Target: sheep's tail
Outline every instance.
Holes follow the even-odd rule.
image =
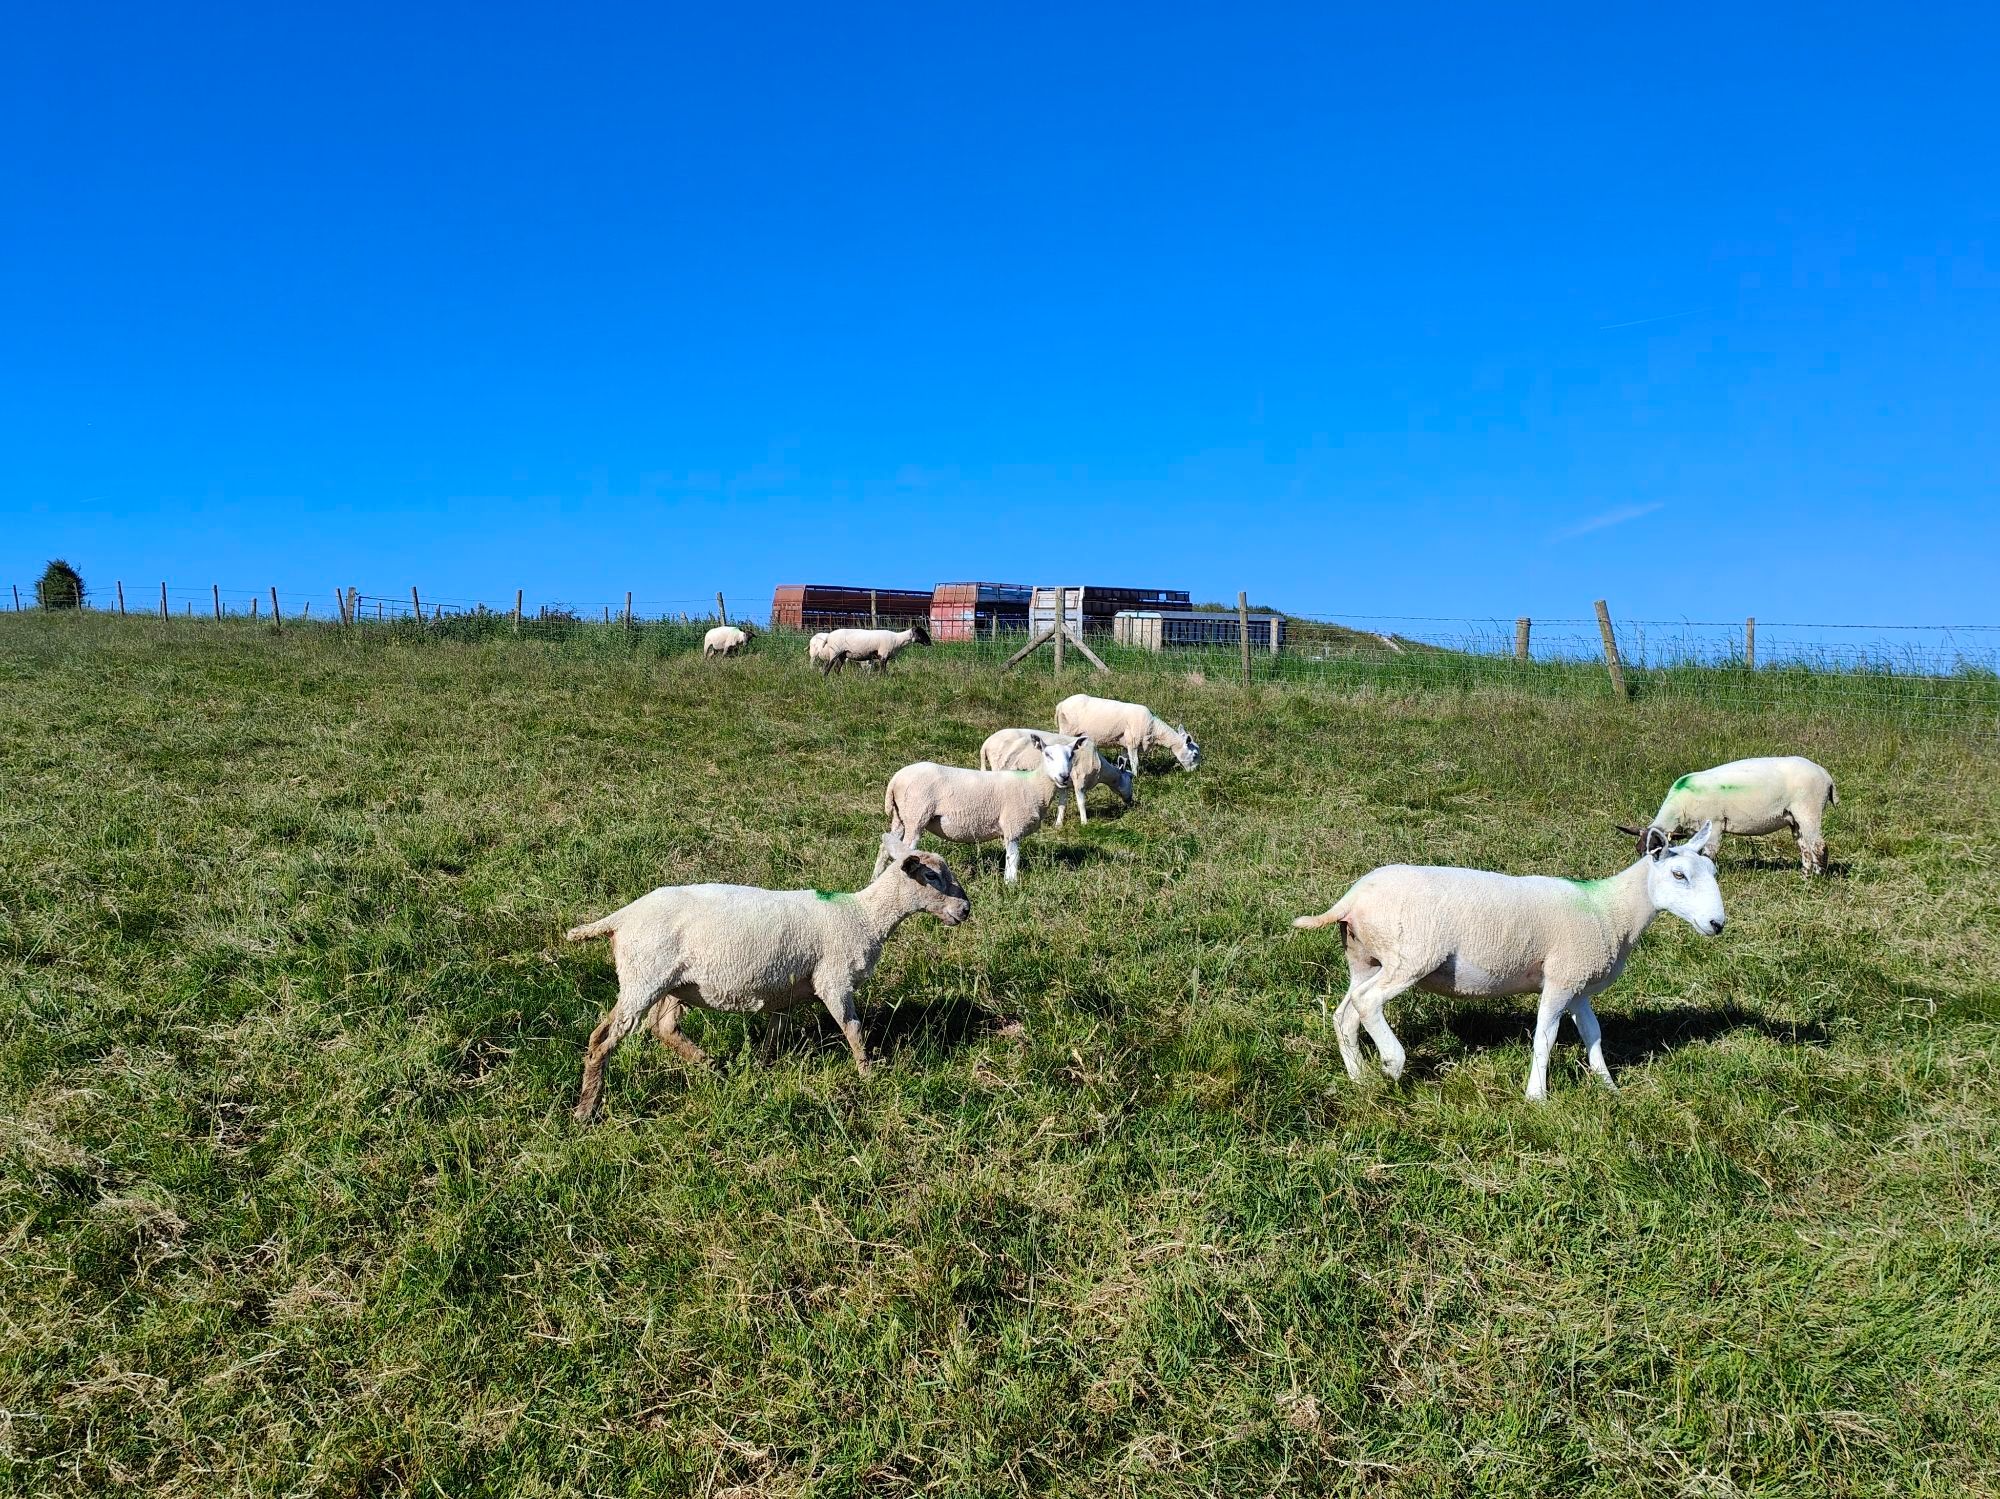
[[[569,930],[565,934],[565,940],[574,943],[586,941],[610,935],[617,929],[619,912]]]
[[[1308,930],[1321,928],[1338,923],[1344,923],[1349,903],[1348,896],[1344,897],[1327,911],[1318,915],[1303,915],[1295,918],[1291,924],[1296,929]]]

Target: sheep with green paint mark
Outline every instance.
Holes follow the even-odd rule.
[[[1670,789],[1650,825],[1643,830],[1620,825],[1620,830],[1636,837],[1640,854],[1692,827],[1706,823],[1711,829],[1704,850],[1711,859],[1718,853],[1723,835],[1761,836],[1789,829],[1795,836],[1804,873],[1825,873],[1828,852],[1821,828],[1825,809],[1839,800],[1832,777],[1825,768],[1802,756],[1774,756],[1743,759],[1679,777]]]
[[[912,847],[923,832],[961,843],[1005,842],[1005,882],[1018,881],[1020,840],[1040,826],[1053,802],[1072,782],[1074,751],[1068,743],[1045,744],[1034,770],[975,770],[924,761],[905,766],[891,778],[884,796],[890,836]]]
[[[1413,987],[1458,998],[1536,993],[1540,995],[1525,1097],[1536,1101],[1546,1096],[1548,1064],[1561,1017],[1569,1013],[1586,1048],[1591,1069],[1607,1087],[1615,1087],[1602,1051],[1600,1025],[1589,1000],[1617,979],[1638,940],[1660,911],[1673,912],[1706,936],[1720,934],[1726,920],[1712,860],[1701,850],[1712,830],[1704,825],[1690,842],[1675,849],[1662,843],[1618,875],[1591,881],[1502,874],[1461,868],[1389,865],[1364,874],[1327,913],[1296,918],[1292,926],[1307,930],[1337,923],[1342,931],[1351,981],[1334,1015],[1336,1034],[1350,1079],[1362,1079],[1359,1031],[1366,1027],[1391,1081],[1404,1070],[1405,1053],[1383,1017],[1386,1001]]]
[[[858,1071],[868,1070],[854,995],[872,973],[887,937],[908,917],[925,911],[954,927],[970,916],[969,899],[941,857],[886,839],[874,879],[857,892],[767,889],[721,884],[663,887],[594,922],[573,928],[565,935],[572,943],[607,936],[619,977],[619,999],[590,1036],[576,1118],[587,1121],[596,1114],[607,1057],[650,1016],[656,1036],[688,1061],[703,1062],[706,1056],[677,1027],[684,1006],[739,1013],[777,1013],[819,1000],[840,1026]]]
[[[1135,802],[1134,777],[1131,768],[1105,760],[1088,737],[1059,735],[1042,730],[1012,726],[994,731],[982,744],[978,762],[981,770],[1032,770],[1039,764],[1043,749],[1052,742],[1069,744],[1073,750],[1072,788],[1081,823],[1088,825],[1085,797],[1088,790],[1099,785],[1109,785],[1128,808]],[[1056,827],[1063,826],[1066,807],[1059,801],[1056,808]]]

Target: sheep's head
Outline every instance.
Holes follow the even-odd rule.
[[[1176,760],[1184,770],[1192,770],[1198,767],[1201,759],[1201,750],[1199,745],[1183,726],[1177,726],[1176,731],[1180,741],[1175,750]]]
[[[924,626],[917,624],[912,624],[910,628],[914,643],[926,646],[932,645],[932,638]]]
[[[1648,850],[1642,857],[1647,861],[1648,892],[1656,908],[1679,916],[1705,936],[1719,935],[1725,927],[1725,914],[1714,863],[1702,851],[1710,837],[1711,825],[1705,822],[1689,841],[1675,848],[1660,829],[1649,829]]]
[[[1054,783],[1058,788],[1068,788],[1072,783],[1075,754],[1075,747],[1067,743],[1045,742],[1042,747],[1041,769]]]
[[[903,849],[896,869],[917,887],[914,893],[916,907],[935,916],[947,926],[958,926],[969,917],[971,909],[969,898],[943,859],[934,853],[912,849]]]

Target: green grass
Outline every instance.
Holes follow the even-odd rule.
[[[613,1061],[599,1126],[570,1122],[584,1039],[615,989],[603,945],[565,947],[560,932],[660,884],[705,879],[849,889],[867,878],[888,774],[918,757],[968,761],[990,727],[1042,721],[1087,675],[977,670],[945,649],[822,683],[788,645],[720,664],[687,654],[694,631],[582,629],[523,639],[0,615],[0,1490],[17,1493],[530,1494],[1953,1494],[1991,1490],[2000,1462],[2000,796],[1991,734],[1677,692],[1614,706],[1600,687],[1326,677],[1243,689],[1170,669],[1111,679],[1198,732],[1204,767],[1145,778],[1140,806],[1030,840],[1018,890],[952,852],[975,909],[957,931],[914,921],[889,945],[862,1012],[881,1065],[863,1082],[824,1020],[777,1029],[697,1014],[689,1031],[722,1062],[706,1074],[637,1039]],[[1630,854],[1609,823],[1647,815],[1676,774],[1744,754],[1784,751],[1826,762],[1843,796],[1828,825],[1836,877],[1804,882],[1787,841],[1730,844],[1722,861],[1730,930],[1712,942],[1665,918],[1599,1005],[1620,1094],[1594,1089],[1566,1028],[1546,1106],[1524,1104],[1529,1005],[1406,995],[1389,1013],[1412,1058],[1401,1086],[1350,1086],[1318,1002],[1345,979],[1336,941],[1287,928],[1374,864],[1403,858],[1595,877]]]

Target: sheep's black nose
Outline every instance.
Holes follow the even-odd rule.
[[[1723,918],[1715,918],[1710,923],[1710,935],[1718,935],[1724,930],[1725,922]]]

